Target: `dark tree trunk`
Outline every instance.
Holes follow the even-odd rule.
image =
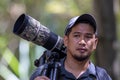
[[[98,30],[99,42],[96,52],[96,60],[98,65],[104,67],[108,72],[112,78],[114,80],[116,80],[115,77],[113,69],[113,64],[116,56],[116,52],[114,48],[114,43],[116,40],[116,28],[115,19],[113,7],[113,0],[94,0],[94,2],[95,6],[94,6],[97,19],[98,23],[97,22],[98,26]]]

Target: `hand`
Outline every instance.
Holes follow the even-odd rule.
[[[48,77],[44,76],[39,76],[34,79],[35,80],[50,80]]]

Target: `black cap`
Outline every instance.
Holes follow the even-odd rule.
[[[96,27],[96,22],[93,16],[89,14],[85,14],[78,16],[74,17],[71,19],[70,19],[69,23],[66,28],[65,31],[65,35],[67,35],[67,34],[72,27],[76,24],[81,23],[88,23],[93,27],[94,31],[95,34],[97,30],[96,29],[97,25]]]

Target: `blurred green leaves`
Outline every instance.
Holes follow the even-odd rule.
[[[7,46],[8,41],[6,40],[8,39],[3,36],[0,36],[0,51],[4,50]]]
[[[3,57],[7,63],[8,65],[9,67],[10,65],[11,70],[14,70],[12,71],[16,74],[15,75],[19,76],[19,62],[18,61],[12,52],[7,48],[6,49],[3,53]]]

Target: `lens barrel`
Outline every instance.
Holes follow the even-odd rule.
[[[40,24],[41,23],[30,16],[25,14],[23,14],[19,16],[14,25],[13,32],[15,34],[26,40],[30,41],[38,45],[42,46],[47,49],[51,51],[54,51],[60,53],[65,53],[65,48],[63,43],[63,39],[59,36],[52,32],[46,27],[44,25]]]

